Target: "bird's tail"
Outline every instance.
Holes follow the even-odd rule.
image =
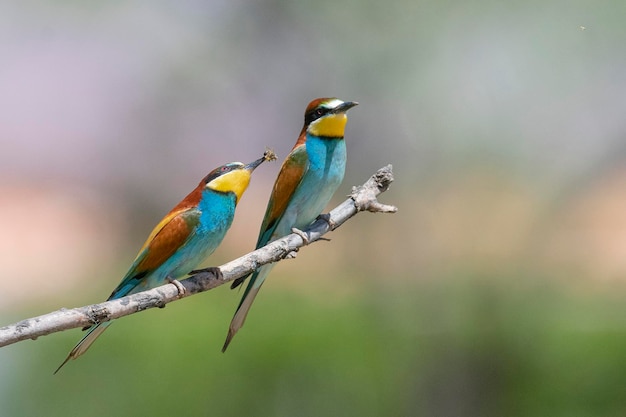
[[[253,273],[249,281],[240,303],[230,324],[226,339],[221,352],[225,352],[230,343],[237,332],[243,325],[254,300],[267,276],[273,267],[273,264],[268,264],[263,266]]]
[[[106,322],[100,323],[90,328],[88,332],[77,344],[70,352],[66,358],[60,366],[55,370],[54,375],[71,359],[75,359],[85,353],[94,342],[108,327],[112,322],[108,321]]]

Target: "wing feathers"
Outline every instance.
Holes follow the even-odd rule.
[[[305,145],[304,144],[295,147],[284,161],[274,186],[264,217],[256,247],[260,248],[269,242],[276,227],[283,215],[295,191],[305,174],[308,168],[308,160]]]

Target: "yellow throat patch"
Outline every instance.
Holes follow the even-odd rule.
[[[347,124],[347,115],[344,113],[334,114],[328,115],[316,120],[310,124],[307,130],[309,134],[316,136],[327,137],[344,137],[346,122]]]
[[[206,186],[208,188],[216,191],[225,193],[229,192],[233,192],[236,196],[238,202],[248,186],[251,178],[251,172],[246,169],[238,169],[220,176],[209,182]]]

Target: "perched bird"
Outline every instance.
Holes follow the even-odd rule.
[[[346,149],[344,134],[347,117],[346,112],[359,103],[349,101],[345,102],[335,98],[318,98],[307,105],[304,117],[304,125],[294,147],[284,161],[274,185],[261,227],[256,247],[257,249],[272,241],[304,228],[314,221],[328,203],[343,179],[346,161]],[[273,264],[267,264],[256,270],[252,275],[232,320],[222,351],[225,352],[234,335],[243,325],[249,310],[263,283],[273,267]],[[233,282],[231,289],[239,286],[248,277],[242,277]]]
[[[107,301],[116,299],[173,281],[184,292],[184,287],[175,280],[187,274],[212,253],[222,241],[233,220],[236,206],[249,184],[252,172],[262,163],[275,157],[267,151],[263,157],[246,165],[239,162],[230,163],[219,167],[210,172],[193,191],[169,212],[153,230],[139,252],[131,267],[120,283],[113,291]],[[107,321],[85,328],[88,332],[71,351],[55,373],[70,359],[75,359],[86,352],[93,343],[108,327],[113,322]]]

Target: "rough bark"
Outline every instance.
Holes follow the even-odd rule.
[[[0,347],[28,339],[35,339],[41,336],[69,329],[87,326],[100,322],[115,319],[151,308],[157,307],[161,308],[173,301],[206,291],[250,273],[262,265],[290,257],[307,243],[299,233],[293,233],[219,267],[220,273],[215,273],[215,269],[196,273],[179,282],[184,288],[184,294],[176,284],[168,284],[149,290],[111,301],[70,309],[65,308],[40,316],[31,318],[0,328]],[[364,184],[358,187],[354,187],[348,199],[325,215],[303,231],[309,244],[318,240],[328,232],[335,229],[361,211],[392,213],[397,211],[396,207],[377,202],[377,196],[387,190],[393,180],[392,165],[380,169]]]

